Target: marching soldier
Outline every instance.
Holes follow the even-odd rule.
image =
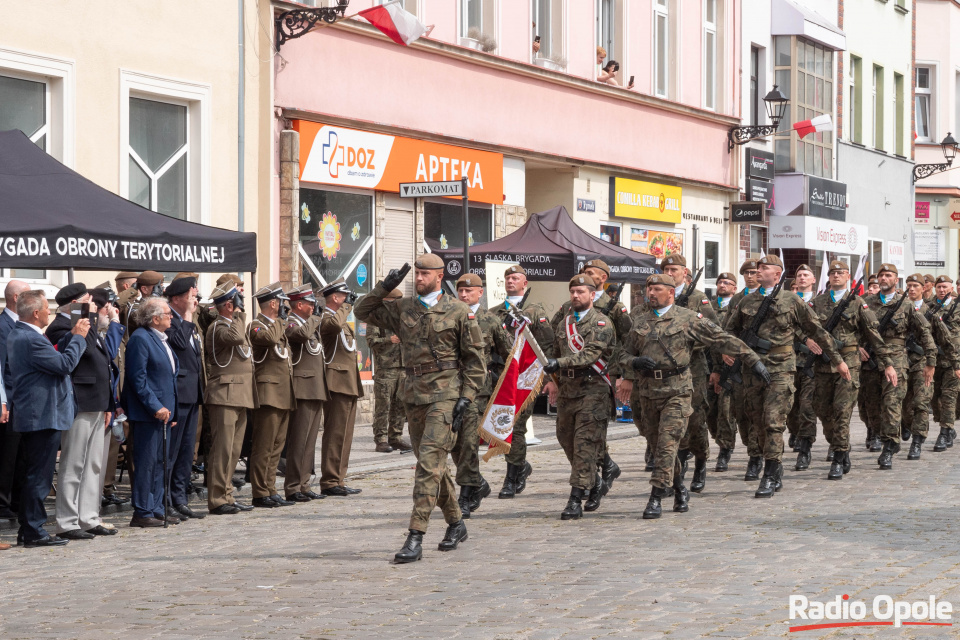
[[[404,389],[408,427],[417,460],[413,496],[414,506],[406,542],[394,558],[397,563],[415,562],[422,557],[422,540],[434,507],[439,506],[448,525],[444,538],[438,547],[440,551],[455,550],[468,536],[456,495],[456,490],[447,468],[447,458],[463,425],[467,410],[484,384],[483,340],[480,329],[466,305],[442,293],[441,286],[444,269],[443,260],[434,254],[423,254],[415,261],[416,299],[401,298],[390,306],[382,300],[402,282],[409,269],[393,270],[356,306],[356,315],[361,320],[403,335],[402,347],[407,376]]]
[[[712,421],[716,443],[720,449],[717,457],[716,472],[724,472],[728,470],[729,461],[736,444],[737,432],[737,424],[733,416],[731,405],[731,393],[724,389],[718,389],[709,385],[708,391],[714,394],[716,399],[708,416],[708,426]],[[730,302],[736,291],[737,279],[735,275],[729,272],[723,272],[718,275],[716,280],[717,288],[717,295],[712,304],[717,317],[717,322],[722,328],[731,309]]]
[[[912,440],[907,460],[916,460],[920,458],[923,444],[928,434],[930,405],[934,389],[930,381],[925,380],[924,367],[926,361],[925,350],[916,332],[909,332],[906,343],[908,371],[907,389],[902,406],[901,425],[902,437]],[[923,276],[918,273],[907,277],[905,281],[906,293],[915,310],[926,318],[933,318],[935,312],[923,300]],[[952,345],[951,337],[943,322],[931,323],[931,333],[938,349],[956,349]]]
[[[941,452],[953,446],[954,432],[953,427],[956,417],[957,394],[960,389],[960,357],[956,352],[960,339],[960,320],[955,313],[950,314],[950,307],[957,302],[951,295],[953,288],[953,281],[949,276],[939,275],[934,285],[935,295],[930,304],[939,304],[942,300],[942,305],[937,317],[949,339],[944,341],[944,348],[939,349],[934,377],[934,390],[931,404],[934,414],[940,425],[940,431],[933,448],[933,452]]]
[[[556,373],[559,384],[552,380],[543,387],[551,401],[558,409],[556,431],[558,440],[571,465],[570,485],[571,491],[567,505],[561,514],[561,520],[579,519],[583,514],[582,498],[602,482],[596,462],[601,455],[611,408],[611,382],[608,376],[608,363],[614,354],[616,337],[614,328],[606,316],[595,310],[593,303],[596,284],[589,275],[576,275],[569,282],[570,304],[568,312],[558,311],[553,320],[556,358],[550,356],[543,368],[546,374]],[[598,508],[601,493],[595,490],[590,496]]]
[[[503,327],[511,334],[515,329],[515,323],[509,315],[509,310],[513,309],[532,321],[530,331],[547,357],[551,357],[553,352],[554,334],[542,304],[526,301],[528,290],[525,270],[517,264],[505,269],[505,289],[508,297],[505,302],[490,309],[499,319]],[[504,482],[498,498],[509,499],[523,492],[526,486],[526,480],[532,473],[532,467],[526,459],[526,423],[532,415],[533,407],[532,403],[515,420],[510,451],[506,454],[507,470]],[[495,371],[498,377],[501,372]],[[493,361],[498,364],[496,357]]]
[[[860,383],[860,346],[869,342],[874,355],[886,378],[894,386],[898,385],[897,373],[887,347],[878,332],[876,317],[860,296],[854,295],[831,334],[850,373],[851,380],[844,379],[819,357],[815,361],[815,389],[812,395],[816,413],[823,425],[824,436],[833,455],[827,479],[840,480],[850,469],[850,441],[849,426]],[[846,295],[850,277],[849,269],[846,263],[837,260],[830,263],[828,269],[829,289],[809,302],[821,325],[825,325],[834,313],[837,306]],[[801,456],[805,456],[806,465],[809,465],[811,440],[801,431],[797,468],[801,468]],[[813,341],[807,344],[814,355],[819,356],[822,350]],[[898,383],[907,384],[905,378]],[[799,369],[804,363],[798,363]]]
[[[491,395],[498,381],[489,365],[492,361],[492,354],[496,353],[501,361],[509,360],[512,343],[512,338],[501,325],[497,317],[479,305],[480,298],[483,294],[482,280],[475,274],[469,273],[460,277],[456,283],[459,300],[469,307],[482,332],[483,342],[482,352],[484,363],[488,365],[484,383],[473,402],[468,405],[465,415],[463,428],[458,435],[452,454],[456,467],[456,482],[460,487],[459,503],[463,518],[467,518],[478,509],[483,498],[488,497],[492,489],[479,472],[479,427]]]
[[[770,384],[747,372],[743,377],[744,418],[754,431],[765,459],[763,476],[754,497],[769,498],[782,487],[783,432],[793,396],[793,379],[796,369],[796,360],[793,345],[796,334],[809,336],[818,344],[845,380],[850,380],[850,371],[835,349],[832,338],[819,324],[810,307],[806,305],[793,293],[781,289],[770,310],[757,330],[758,337],[769,342],[770,350],[760,356],[771,378]],[[758,260],[758,281],[761,286],[743,299],[731,313],[726,329],[736,336],[751,326],[764,299],[771,294],[781,277],[783,264],[779,257],[769,254]],[[733,365],[733,359],[725,355],[723,359],[727,365]]]
[[[305,284],[290,291],[291,312],[285,332],[290,348],[293,370],[293,390],[297,405],[291,415],[287,437],[286,465],[284,485],[286,501],[302,502],[325,497],[310,490],[310,478],[314,467],[317,440],[322,421],[323,404],[328,398],[324,377],[324,355],[319,330],[321,319],[315,312],[317,303],[311,284]]]
[[[926,363],[924,374],[926,384],[932,382],[937,358],[936,347],[930,332],[929,324],[913,305],[901,304],[896,289],[899,271],[895,265],[883,263],[878,272],[879,294],[867,296],[865,301],[881,323],[880,335],[890,348],[891,360],[897,375],[897,380],[906,380],[908,364],[905,346],[907,337],[911,334],[918,337],[925,351]],[[894,384],[882,375],[878,369],[864,371],[860,378],[864,389],[864,403],[868,416],[868,424],[877,424],[883,443],[883,448],[877,462],[881,470],[892,469],[892,456],[900,450],[902,404],[908,384]],[[889,320],[884,319],[895,311]],[[868,364],[862,368],[873,369]]]
[[[293,505],[294,502],[286,500],[277,493],[276,486],[277,467],[286,439],[291,411],[297,407],[293,388],[293,372],[288,341],[285,333],[287,312],[283,302],[290,300],[284,293],[278,281],[260,288],[255,294],[260,312],[250,325],[250,342],[253,347],[256,385],[259,405],[254,411],[251,452],[249,457],[251,486],[254,507],[273,508]]]
[[[802,371],[802,365],[815,345],[814,341],[799,335],[794,344],[798,368],[794,380],[795,391],[792,408],[788,416],[787,426],[790,434],[788,445],[794,451],[799,451],[799,441],[806,438],[811,446],[816,439],[817,418],[813,405],[814,379]],[[817,279],[810,265],[802,264],[795,270],[794,286],[795,292],[805,304],[809,304],[815,296],[814,287]],[[795,468],[800,471],[809,467],[809,452],[799,456]]]
[[[655,468],[650,481],[652,488],[648,503],[643,513],[643,519],[660,518],[662,501],[668,487],[673,487],[675,512],[688,512],[689,493],[683,485],[678,451],[692,413],[693,378],[691,368],[695,347],[715,349],[729,355],[742,357],[745,365],[768,381],[769,376],[757,355],[738,339],[726,333],[716,324],[699,313],[675,305],[675,281],[667,273],[649,276],[646,283],[648,308],[637,307],[632,314],[633,328],[625,342],[620,366],[634,368],[638,374],[636,383],[640,412],[654,449]],[[624,383],[619,393],[623,397],[632,391],[632,381]]]
[[[209,416],[211,444],[205,459],[205,474],[207,484],[209,513],[216,515],[236,514],[253,508],[234,501],[232,478],[240,455],[247,423],[248,410],[258,407],[251,345],[247,335],[242,296],[232,282],[216,287],[210,296],[217,311],[216,320],[208,327],[205,337],[207,380],[204,399],[205,413]]]
[[[935,290],[936,278],[931,274],[926,274],[922,277],[924,278],[923,294],[923,298],[928,304],[932,302],[936,294]]]
[[[354,432],[358,398],[364,395],[358,366],[356,338],[352,327],[348,320],[356,296],[348,287],[342,277],[326,285],[321,291],[325,304],[320,326],[320,331],[325,357],[325,380],[329,397],[324,406],[323,434],[321,444],[321,468],[320,483],[322,495],[341,497],[358,494],[363,490],[345,486],[345,482]]]
[[[399,336],[388,329],[370,326],[367,335],[367,343],[374,355],[375,379],[374,389],[375,397],[375,406],[373,428],[376,452],[389,453],[395,450],[399,450],[404,453],[412,450],[412,446],[402,438],[405,415],[402,396],[404,381],[404,370]],[[402,291],[398,288],[390,292],[384,301],[391,304],[402,296]]]

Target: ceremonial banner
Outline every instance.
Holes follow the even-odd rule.
[[[516,330],[514,345],[511,351],[507,366],[501,375],[479,427],[481,440],[489,445],[488,451],[483,455],[483,461],[489,461],[494,455],[505,454],[510,451],[514,424],[516,418],[536,396],[542,385],[544,376],[541,351],[529,329],[529,319],[525,319]]]

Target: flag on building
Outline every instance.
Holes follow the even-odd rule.
[[[809,134],[818,132],[833,131],[833,125],[831,117],[828,113],[814,118],[796,123],[792,126],[797,132],[800,138],[803,138]]]
[[[396,43],[406,46],[430,31],[414,15],[403,9],[398,0],[390,2],[360,11],[358,15],[364,18]]]

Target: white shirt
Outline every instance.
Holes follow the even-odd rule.
[[[603,289],[598,289],[594,294],[594,299],[593,297],[594,302],[597,302],[603,294],[604,293]]]
[[[518,305],[521,301],[523,297],[522,294],[518,296],[508,296],[506,299],[510,306],[514,306]]]
[[[38,333],[41,335],[44,335],[44,330],[41,328],[35,325],[27,323],[23,323],[25,324],[33,329]]]
[[[913,302],[913,303],[915,310],[919,310],[923,303],[924,302],[922,298],[921,299],[914,301]]]
[[[19,316],[8,308],[4,308],[4,313],[8,314],[14,321],[15,322],[19,321]]]
[[[814,294],[812,293],[814,292],[797,292],[798,297],[799,297],[805,302],[809,302],[812,298]]]
[[[686,287],[686,283],[683,283],[675,287],[675,293],[677,296],[681,295]]]
[[[667,313],[670,309],[672,309],[673,304],[671,304],[659,309],[655,309],[655,311],[658,316],[662,316]]]
[[[431,308],[436,305],[442,292],[441,290],[438,290],[422,296],[418,296],[420,301],[428,307]]]
[[[167,353],[171,366],[172,371],[175,373],[176,371],[176,364],[174,356],[168,344],[168,336],[164,333],[159,331],[151,326],[151,330],[158,336],[162,343]]]
[[[721,309],[725,308],[728,304],[732,296],[728,296],[730,297],[718,297],[717,299],[718,305]]]
[[[478,303],[473,305],[469,305],[470,308],[472,313],[476,313],[480,305],[479,302]]]

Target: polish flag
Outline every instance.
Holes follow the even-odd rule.
[[[430,31],[414,15],[404,10],[400,5],[398,0],[393,1],[358,12],[358,15],[363,17],[397,44],[408,45]]]
[[[798,133],[799,137],[802,138],[811,133],[829,131],[833,131],[833,125],[831,117],[828,113],[815,118],[795,123],[793,127]]]

